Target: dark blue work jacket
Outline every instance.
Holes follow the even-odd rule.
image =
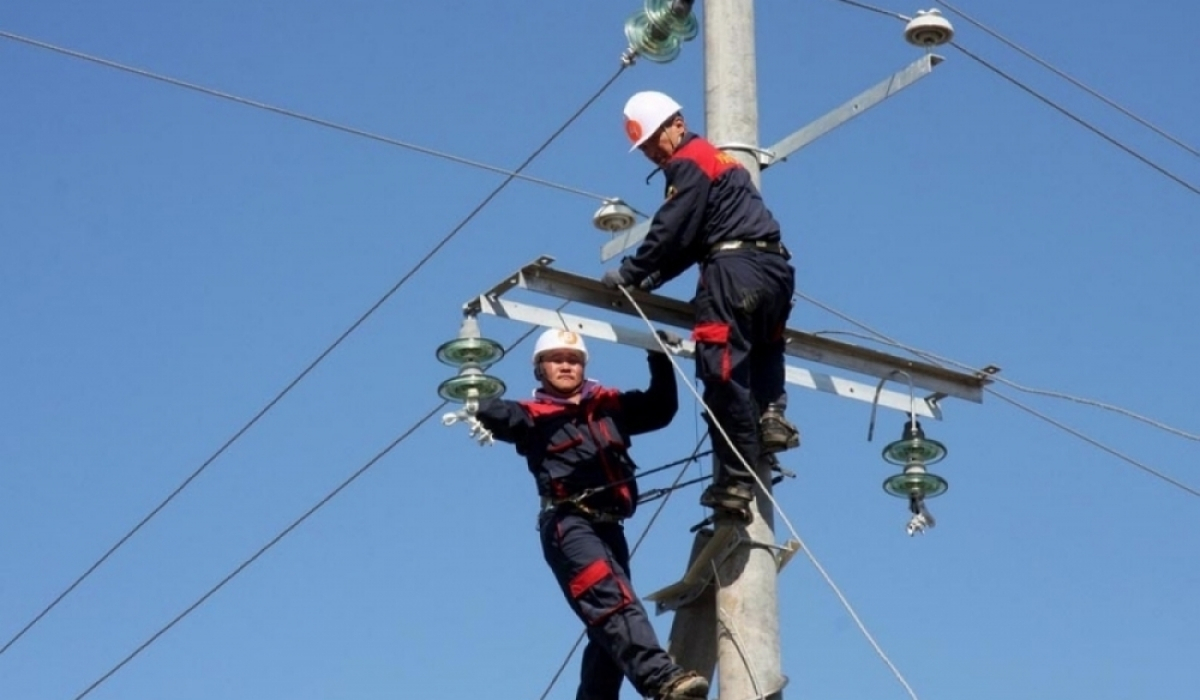
[[[738,240],[780,242],[780,226],[764,203],[748,172],[736,159],[720,150],[704,138],[690,132],[685,135],[676,151],[662,168],[666,179],[666,199],[654,215],[647,236],[633,255],[622,260],[621,271],[630,284],[638,286],[651,274],[656,275],[652,288],[673,279],[689,267],[706,259],[715,244]]]
[[[628,518],[636,510],[637,486],[633,478],[637,467],[628,453],[632,436],[663,428],[670,423],[678,409],[677,386],[673,367],[668,357],[659,353],[650,353],[648,360],[651,378],[647,390],[618,391],[588,380],[578,405],[538,390],[532,400],[518,401],[494,399],[482,401],[476,417],[497,439],[514,444],[518,453],[526,458],[529,470],[535,478],[539,495],[557,501],[576,496],[589,489],[603,489],[583,501],[584,506],[606,513]]]

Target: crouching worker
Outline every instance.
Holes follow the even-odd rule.
[[[619,391],[585,378],[588,353],[581,337],[570,331],[550,329],[541,334],[533,353],[534,376],[541,384],[530,401],[483,400],[475,417],[501,441],[513,443],[535,479],[542,506],[538,525],[544,557],[572,609],[585,625],[588,641],[584,651],[577,700],[618,700],[623,679],[627,677],[642,696],[662,700],[695,700],[707,697],[708,683],[702,676],[679,667],[661,646],[630,581],[630,554],[622,523],[635,512],[638,497],[634,463],[628,452],[631,437],[668,426],[678,408],[675,374],[669,358],[661,353],[649,353],[650,383],[647,390]]]

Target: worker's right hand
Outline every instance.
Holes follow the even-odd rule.
[[[657,336],[664,344],[673,349],[678,349],[682,344],[682,338],[677,334],[671,331],[663,329],[658,329],[654,332]]]
[[[615,268],[606,271],[600,279],[600,282],[606,287],[610,289],[615,289],[621,286],[628,286],[630,282],[623,273],[620,268]]]

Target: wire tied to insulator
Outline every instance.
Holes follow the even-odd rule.
[[[936,526],[936,520],[928,510],[925,504],[925,500],[923,496],[918,494],[912,494],[909,498],[909,508],[913,515],[910,519],[906,527],[907,534],[911,537],[917,534],[922,534],[927,529]]]

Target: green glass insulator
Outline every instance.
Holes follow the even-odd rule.
[[[681,38],[676,34],[664,31],[661,38],[654,36],[654,28],[645,12],[637,12],[628,19],[625,24],[625,34],[630,46],[641,56],[653,62],[664,63],[674,60],[679,54],[681,50]]]
[[[499,397],[506,391],[506,386],[500,379],[478,372],[459,374],[439,384],[438,395],[449,401],[464,402],[470,399],[481,400]]]
[[[485,338],[468,338],[455,338],[444,343],[437,349],[436,353],[438,360],[447,365],[459,367],[468,364],[473,364],[485,367],[495,363],[503,357],[504,353],[503,347],[495,341]]]
[[[892,442],[883,449],[882,456],[887,462],[901,466],[905,465],[915,460],[928,464],[932,464],[942,460],[947,454],[947,449],[943,444],[935,440],[921,437],[913,437]]]
[[[948,488],[948,482],[943,478],[934,474],[922,472],[913,472],[894,475],[886,479],[883,483],[884,490],[894,496],[905,498],[916,496],[924,498],[932,498],[943,494]]]
[[[670,12],[674,0],[645,0],[645,14],[650,24],[657,26],[683,41],[691,41],[698,35],[699,27],[695,14],[689,11],[686,15],[679,16]]]

